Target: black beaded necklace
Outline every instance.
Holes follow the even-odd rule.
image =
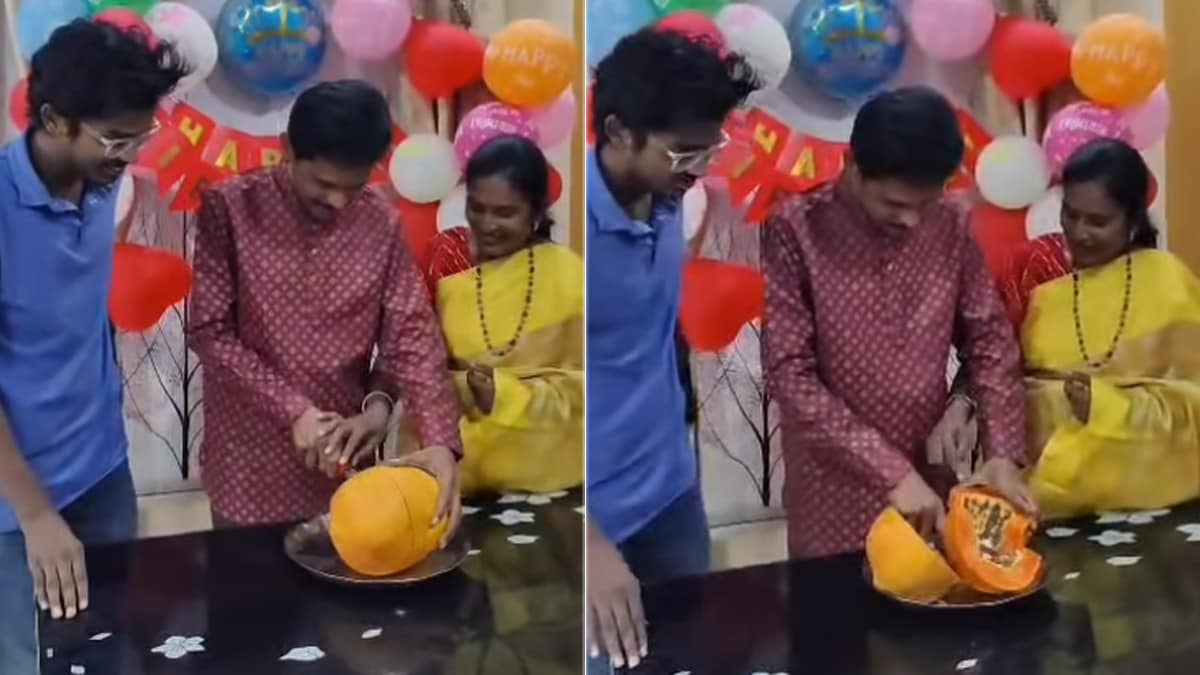
[[[1072,272],[1073,286],[1073,310],[1075,330],[1080,354],[1088,366],[1093,369],[1097,369],[1107,364],[1112,358],[1125,328],[1131,301],[1132,275],[1132,254],[1125,254],[1125,275],[1124,296],[1118,326],[1108,350],[1100,361],[1093,361],[1087,351],[1080,314],[1080,285],[1079,274],[1077,270]]]
[[[523,333],[529,316],[534,288],[535,268],[535,255],[533,246],[527,247],[528,269],[527,284],[523,307],[517,327],[514,334],[503,349],[496,349],[491,339],[484,308],[482,265],[475,265],[475,294],[480,324],[485,345],[491,354],[498,357],[506,356],[513,350]]]

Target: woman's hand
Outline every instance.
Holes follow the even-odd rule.
[[[1070,404],[1075,417],[1083,424],[1087,424],[1090,418],[1091,398],[1091,379],[1089,375],[1081,373],[1073,373],[1065,376],[1064,387],[1064,392]]]
[[[489,366],[477,364],[470,364],[467,369],[467,383],[471,390],[477,407],[486,414],[490,414],[494,406],[495,392],[495,384],[493,376],[493,369]]]

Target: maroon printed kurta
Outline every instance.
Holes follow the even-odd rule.
[[[304,467],[292,443],[291,425],[308,406],[349,416],[358,414],[368,387],[384,391],[403,404],[425,445],[444,445],[460,452],[458,400],[448,371],[447,352],[420,273],[407,250],[393,209],[370,189],[349,205],[332,224],[316,224],[303,214],[284,167],[256,172],[229,180],[204,195],[198,221],[194,261],[195,283],[189,314],[189,343],[203,365],[205,434],[201,450],[202,476],[214,510],[223,517],[244,524],[292,521],[325,512],[337,482]],[[379,353],[372,373],[371,356],[376,345]]]
[[[779,408],[786,475],[784,501],[789,513],[789,547],[794,557],[812,557],[862,550],[867,529],[887,503],[888,493],[914,468],[926,475],[924,444],[947,404],[946,370],[951,348],[957,346],[969,374],[982,421],[981,436],[986,455],[1024,461],[1024,409],[1018,346],[983,259],[968,230],[964,212],[945,200],[931,206],[918,226],[898,237],[875,226],[840,182],[785,200],[763,233],[763,256],[767,285],[762,358],[769,389]]]

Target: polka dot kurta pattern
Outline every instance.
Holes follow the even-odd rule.
[[[932,206],[918,226],[897,236],[873,224],[840,182],[785,200],[763,231],[763,266],[768,281],[762,355],[769,389],[779,407],[786,476],[784,501],[789,513],[789,547],[794,557],[814,557],[861,550],[869,526],[886,505],[889,492],[913,469],[929,475],[923,446],[947,403],[946,363],[954,347],[969,370],[972,394],[978,403],[985,454],[1023,460],[1024,407],[1018,348],[1006,315],[979,250],[971,238],[962,212],[946,201]]]
[[[393,210],[381,196],[367,190],[329,224],[316,224],[304,215],[284,167],[239,176],[204,194],[198,222],[194,261],[195,283],[189,315],[189,342],[204,367],[205,436],[201,449],[202,476],[216,514],[242,525],[305,519],[326,511],[337,482],[304,467],[292,443],[291,424],[310,406],[349,417],[358,414],[367,391],[380,390],[399,400],[419,431],[423,446],[444,445],[461,452],[458,423],[461,412],[448,370],[447,353],[423,279],[407,249]]]

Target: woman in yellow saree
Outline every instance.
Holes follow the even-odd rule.
[[[579,256],[550,240],[549,170],[542,151],[531,141],[515,136],[502,136],[486,143],[472,155],[465,169],[469,236],[463,238],[465,268],[435,280],[436,307],[452,361],[451,366],[465,412],[460,424],[465,451],[460,466],[463,493],[498,492],[551,492],[581,485],[583,478],[583,270]]]
[[[1002,287],[1012,317],[1017,323],[1027,373],[1029,450],[1039,454],[1030,475],[1030,485],[1046,518],[1060,518],[1101,511],[1161,508],[1200,496],[1200,284],[1190,270],[1171,254],[1155,249],[1157,237],[1146,210],[1150,174],[1138,152],[1120,141],[1098,140],[1080,149],[1063,168],[1062,234],[1036,240],[1015,259],[1014,272]]]

